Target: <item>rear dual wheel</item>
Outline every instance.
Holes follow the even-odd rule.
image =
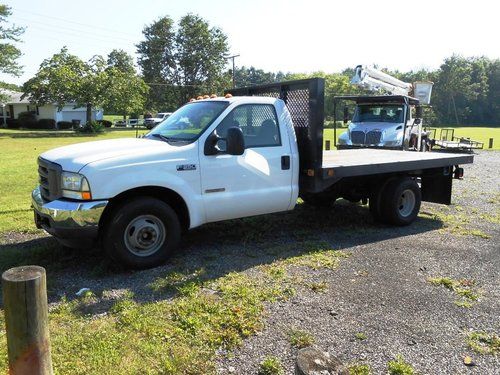
[[[415,180],[410,178],[403,178],[391,179],[370,197],[369,208],[375,220],[394,225],[403,226],[411,224],[416,218],[420,209],[421,201],[421,193],[420,188]]]

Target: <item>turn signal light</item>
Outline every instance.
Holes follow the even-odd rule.
[[[82,192],[81,195],[83,200],[91,200],[92,198],[91,193],[89,192]]]

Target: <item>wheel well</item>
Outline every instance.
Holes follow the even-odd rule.
[[[163,201],[171,206],[178,216],[182,229],[187,230],[190,225],[189,211],[183,198],[179,194],[172,190],[167,188],[156,186],[145,186],[128,190],[119,194],[111,199],[110,200],[100,219],[99,226],[101,229],[105,225],[114,208],[116,207],[125,201],[136,197],[143,196],[153,197]]]

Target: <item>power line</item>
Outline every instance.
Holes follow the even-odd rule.
[[[26,26],[29,30],[29,28],[34,27],[41,27],[39,25],[42,25],[44,27],[55,29],[55,31],[64,30],[68,30],[74,32],[80,33],[83,31],[81,30],[76,29],[72,28],[69,28],[65,26],[53,25],[42,22],[31,20],[16,16],[11,17],[14,19],[18,19],[26,21],[31,23]],[[130,38],[126,38],[117,36],[106,35],[95,33],[93,33],[89,31],[84,31],[85,35],[89,35],[88,34],[111,39],[126,41],[130,42]],[[30,24],[33,23],[39,24],[37,25],[32,25]]]
[[[135,36],[135,35],[128,33],[98,26],[82,23],[74,21],[69,21],[65,19],[52,16],[44,14],[42,14],[13,7],[11,8],[17,12],[26,13],[46,18],[48,18],[57,20],[74,25],[78,25],[94,29],[100,29],[105,31],[112,32],[124,35]]]

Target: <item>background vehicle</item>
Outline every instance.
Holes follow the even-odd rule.
[[[193,101],[180,108],[143,138],[109,140],[66,146],[43,153],[39,159],[40,186],[33,191],[32,196],[36,224],[69,246],[92,246],[98,239],[111,257],[129,267],[142,268],[154,266],[165,261],[179,244],[182,231],[212,222],[294,209],[299,195],[308,204],[329,207],[338,198],[368,202],[374,219],[394,225],[408,225],[417,217],[421,200],[449,204],[451,200],[452,177],[462,177],[463,171],[457,164],[472,163],[473,155],[462,155],[367,149],[357,150],[323,151],[324,95],[324,80],[317,78],[230,90],[228,97]]]
[[[157,113],[156,117],[150,118],[145,118],[144,121],[144,125],[145,125],[147,129],[151,129],[167,118],[173,113],[169,112],[159,112],[161,113]]]
[[[360,66],[356,67],[351,83],[355,84],[374,92],[388,93],[390,95],[371,95],[339,96],[335,98],[336,102],[341,101],[353,101],[355,105],[354,114],[346,132],[339,136],[338,148],[376,147],[424,151],[430,148],[429,133],[423,130],[422,105],[429,104],[432,91],[432,82],[416,82],[412,84],[401,81],[385,73],[369,67]],[[344,111],[344,123],[348,123],[348,112]]]

